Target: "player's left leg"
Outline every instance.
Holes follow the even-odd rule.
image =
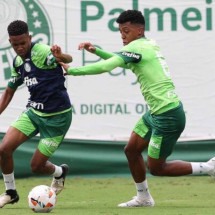
[[[65,178],[68,172],[69,168],[68,164],[62,164],[59,166],[52,163],[48,160],[54,153],[58,149],[64,138],[71,124],[72,116],[72,111],[70,110],[60,114],[44,117],[37,116],[31,117],[38,126],[40,131],[40,139],[38,147],[32,159],[31,164],[32,171],[36,173],[44,174],[53,175],[53,179],[51,185],[56,194],[60,193],[64,187]],[[31,112],[30,115],[35,114]]]
[[[66,164],[62,164],[59,166],[54,164],[48,160],[49,158],[49,156],[47,156],[42,153],[41,153],[39,149],[37,149],[34,154],[31,161],[31,166],[32,172],[39,174],[52,175],[53,175],[53,180],[51,184],[52,189],[54,190],[56,194],[59,194],[63,189],[66,176],[67,175],[69,170],[69,166]],[[41,148],[43,148],[42,151],[44,150],[44,147]]]
[[[148,167],[151,174],[157,176],[182,176],[192,174],[203,175],[207,174],[212,176],[213,178],[215,175],[215,157],[206,162],[191,162],[179,160],[166,161],[166,158],[163,158],[155,159],[149,156],[148,157]]]
[[[205,175],[206,174],[210,175],[214,178],[215,172],[215,158],[213,158],[206,162],[189,162],[180,160],[166,161],[166,158],[161,158],[157,159],[151,158],[149,155],[148,160],[148,167],[151,174],[157,176],[180,176],[192,174],[196,174],[201,175],[199,174]]]
[[[166,158],[171,155],[172,152],[177,141],[184,129],[185,125],[185,116],[184,111],[182,105],[176,108],[159,115],[152,116],[151,120],[153,128],[152,136],[149,144],[148,151],[148,167],[151,174],[158,176],[181,176],[191,174],[214,174],[215,159],[211,159],[210,161],[206,162],[189,162],[180,160],[166,161]]]

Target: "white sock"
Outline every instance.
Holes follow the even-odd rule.
[[[192,170],[192,174],[206,174],[215,167],[211,165],[210,165],[206,162],[191,162]]]
[[[147,180],[144,181],[140,183],[135,183],[137,191],[137,197],[140,198],[146,198],[150,196],[150,195],[148,187]]]
[[[11,190],[16,190],[15,182],[14,173],[13,171],[11,174],[4,174],[2,173],[5,185],[6,190],[13,189]]]
[[[62,167],[55,165],[55,170],[53,174],[54,177],[60,177],[61,176],[63,172]]]

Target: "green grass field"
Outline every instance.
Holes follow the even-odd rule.
[[[66,185],[64,191],[58,196],[57,205],[49,214],[74,215],[136,215],[140,214],[143,215],[147,214],[154,215],[211,215],[215,214],[215,182],[212,178],[205,176],[189,176],[185,177],[148,177],[148,183],[151,191],[156,203],[155,207],[151,208],[117,208],[117,204],[131,199],[132,196],[136,193],[132,179],[129,177],[115,178],[86,178],[82,177],[78,178],[71,177],[66,179]],[[50,184],[51,178],[27,178],[25,179],[17,179],[16,182],[17,190],[19,191],[20,199],[19,203],[12,205],[6,205],[4,208],[0,209],[0,214],[8,215],[17,214],[25,215],[34,214],[28,207],[27,198],[28,193],[32,187],[41,184]],[[4,192],[4,187],[3,180],[1,180],[0,189]]]

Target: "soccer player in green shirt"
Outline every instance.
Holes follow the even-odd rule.
[[[201,163],[196,162],[176,161],[166,161],[167,157],[170,156],[178,139],[185,128],[185,114],[182,103],[175,91],[175,87],[171,78],[169,72],[165,59],[161,53],[160,48],[153,40],[146,38],[144,33],[145,21],[144,17],[140,11],[134,10],[128,10],[121,13],[116,21],[119,25],[119,28],[124,47],[117,53],[110,53],[95,47],[90,42],[81,43],[78,49],[84,49],[99,56],[105,60],[96,63],[81,67],[73,68],[66,64],[61,63],[68,75],[91,75],[98,74],[110,71],[117,67],[124,67],[129,69],[136,75],[140,88],[142,94],[149,107],[149,111],[144,114],[135,125],[128,142],[125,148],[125,152],[131,173],[135,182],[137,193],[135,197],[129,201],[118,205],[120,207],[131,207],[154,206],[155,203],[149,191],[146,178],[146,165],[141,154],[143,150],[148,149],[147,166],[151,174],[157,176],[179,176],[191,174],[204,174],[215,175],[215,157],[206,162]]]
[[[7,204],[12,204],[19,201],[19,196],[16,188],[14,174],[13,152],[23,143],[39,133],[40,133],[40,139],[37,148],[32,156],[31,165],[32,172],[40,174],[53,175],[51,186],[58,195],[63,188],[66,175],[69,167],[66,163],[59,166],[52,163],[49,159],[59,147],[63,140],[71,124],[72,118],[72,114],[71,103],[65,85],[65,79],[62,68],[58,61],[69,63],[73,60],[71,56],[62,52],[60,47],[56,45],[51,46],[41,43],[34,43],[31,41],[32,37],[29,32],[27,23],[21,20],[15,20],[8,25],[9,42],[17,55],[13,61],[13,67],[11,73],[11,77],[6,88],[2,94],[0,100],[0,114],[4,111],[9,104],[19,86],[23,84],[27,86],[30,96],[26,105],[27,109],[12,123],[5,135],[0,146],[0,165],[6,190],[0,197],[0,209]]]

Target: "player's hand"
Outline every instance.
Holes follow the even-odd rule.
[[[57,45],[53,45],[51,48],[51,51],[55,58],[60,58],[62,54],[61,47]]]
[[[95,49],[95,45],[94,47],[90,42],[82,42],[84,43],[80,43],[78,47],[79,50],[83,50],[84,49],[88,51],[88,52],[95,53],[96,47]]]
[[[64,54],[62,52],[61,47],[57,45],[53,45],[50,50],[51,50],[51,51],[57,62],[59,62],[63,61],[64,57]]]
[[[61,47],[57,45],[53,45],[50,50],[51,50],[52,53],[58,63],[60,62],[69,63],[73,61],[71,60],[73,60],[71,55],[67,54],[62,52]]]

